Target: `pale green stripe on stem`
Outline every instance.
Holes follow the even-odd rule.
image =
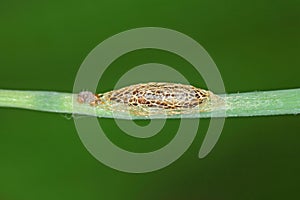
[[[150,116],[150,118],[205,118],[213,116],[224,117],[256,116],[267,115],[275,115],[296,114],[300,114],[300,89],[289,89],[287,90],[267,91],[259,92],[237,93],[234,94],[220,95],[224,100],[226,106],[216,106],[212,104],[211,109],[216,113],[220,113],[215,115],[211,112],[193,114],[175,115],[164,115]],[[74,97],[75,99],[77,94],[41,91],[29,91],[7,90],[0,90],[0,107],[8,107],[28,109],[49,112],[64,113],[95,116],[106,118],[118,118],[129,119],[128,115],[120,113],[115,115],[110,111],[100,106],[94,107],[88,105],[80,104],[73,100]],[[148,119],[148,117],[142,116],[131,116],[132,119]]]

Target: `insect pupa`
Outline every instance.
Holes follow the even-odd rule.
[[[189,85],[180,84],[174,83],[169,83],[151,82],[149,83],[144,83],[127,86],[120,89],[114,90],[101,94],[93,94],[92,92],[84,91],[78,94],[77,99],[79,103],[86,103],[92,106],[102,105],[113,111],[118,111],[118,107],[119,108],[123,106],[122,111],[125,107],[133,110],[141,110],[136,114],[143,115],[151,111],[158,113],[162,111],[170,112],[174,114],[188,113],[194,110],[195,112],[204,111],[204,106],[210,99],[214,95],[212,92]]]

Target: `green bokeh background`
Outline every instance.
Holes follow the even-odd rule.
[[[12,1],[0,1],[0,88],[7,89],[44,90],[71,92],[77,71],[87,54],[98,44],[110,36],[132,28],[151,26],[170,28],[188,35],[200,43],[210,54],[219,68],[228,93],[235,92],[292,88],[299,88],[300,58],[300,2],[296,0],[281,1],[273,0],[237,1],[182,1],[178,0],[168,1],[48,1]],[[102,164],[91,156],[81,142],[75,129],[74,122],[66,115],[14,109],[0,108],[0,200],[69,199],[198,199],[299,199],[300,163],[300,129],[299,116],[278,116],[247,118],[227,118],[220,140],[209,156],[201,160],[197,157],[209,120],[202,120],[198,135],[189,149],[181,158],[166,168],[146,174],[128,174],[114,170]],[[102,79],[103,87],[98,91],[111,89],[121,74],[138,64],[153,62],[167,64],[185,73],[192,84],[201,87],[203,83],[187,63],[173,55],[155,50],[144,50],[128,54],[115,61]],[[164,130],[155,138],[144,141],[124,136],[111,119],[101,119],[100,123],[112,133],[107,133],[112,140],[121,147],[138,152],[159,148],[170,141],[176,132],[179,120],[169,120]],[[146,125],[146,121],[136,123]]]

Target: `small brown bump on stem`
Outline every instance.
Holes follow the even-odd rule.
[[[77,97],[77,101],[82,104],[83,103],[90,104],[94,104],[97,100],[98,99],[96,95],[93,93],[89,91],[83,91],[79,93]]]

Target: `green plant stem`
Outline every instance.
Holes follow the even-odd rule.
[[[120,113],[114,113],[100,106],[94,107],[87,105],[76,103],[76,94],[42,91],[29,91],[7,90],[0,90],[0,107],[9,107],[51,112],[95,116],[103,118],[139,119],[158,118],[196,118],[219,117],[229,117],[252,116],[273,115],[300,114],[300,89],[289,89],[287,90],[267,91],[259,92],[237,93],[234,94],[220,95],[226,103],[221,106],[212,104],[211,107],[212,112],[202,112],[194,114],[172,115],[159,115],[147,117],[143,116],[128,115]]]

